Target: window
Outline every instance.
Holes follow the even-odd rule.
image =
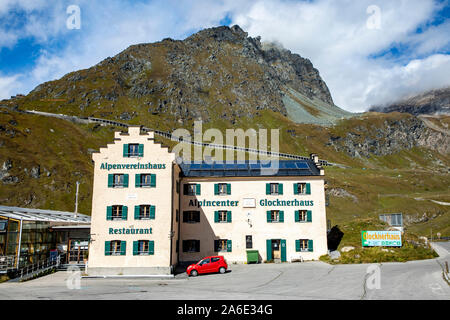
[[[106,241],[105,244],[105,255],[125,255],[126,253],[126,241],[116,240],[112,240],[114,241]]]
[[[196,223],[200,222],[200,212],[198,211],[184,211],[183,214],[183,222],[188,223]]]
[[[200,252],[200,240],[183,240],[183,252]]]
[[[135,206],[135,218],[136,220],[149,219],[155,219],[155,213],[156,209],[155,206],[149,205],[138,205],[140,206]]]
[[[266,195],[283,195],[283,184],[279,183],[267,183],[266,186]]]
[[[214,185],[214,194],[217,195],[230,195],[231,193],[231,184],[223,183],[219,183]]]
[[[123,147],[123,156],[126,157],[143,157],[143,144],[124,144]]]
[[[154,174],[136,174],[135,181],[136,182],[135,185],[137,187],[156,187],[156,175]]]
[[[154,253],[154,241],[144,240],[133,241],[133,255],[153,255]]]
[[[221,210],[219,211],[215,211],[215,215],[214,220],[216,223],[225,222],[232,222],[232,220],[231,211]]]
[[[184,195],[200,195],[200,184],[184,184]]]
[[[180,210],[176,209],[176,222],[180,221],[179,220],[179,211]]]
[[[108,177],[108,187],[117,188],[124,187],[128,187],[128,174],[109,174]]]
[[[295,222],[311,222],[312,220],[312,211],[306,210],[296,210],[295,213]]]
[[[217,239],[219,240],[214,240],[214,251],[219,252],[230,252],[232,251],[232,247],[231,240],[225,239]]]
[[[219,262],[220,260],[221,259],[217,257],[213,257],[212,259],[211,257],[211,262],[214,263],[215,262]]]
[[[311,194],[310,187],[310,183],[294,183],[294,194],[307,194],[307,195]]]
[[[307,239],[299,239],[297,240],[296,241],[296,251],[299,252],[313,251],[313,240]]]
[[[119,205],[114,205],[116,206],[112,206],[112,220],[116,220],[120,219],[121,221],[122,217],[123,206]]]
[[[251,249],[253,248],[252,241],[252,237],[251,235],[247,235],[246,238],[246,249]]]
[[[107,209],[107,220],[127,220],[127,208],[126,206],[118,205],[114,205],[112,206],[108,206]]]
[[[278,210],[269,210],[271,211],[267,211],[267,222],[284,222],[284,211]]]

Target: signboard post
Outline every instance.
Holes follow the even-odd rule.
[[[400,247],[402,246],[401,239],[401,231],[361,231],[361,238],[363,247],[379,246],[387,246]]]

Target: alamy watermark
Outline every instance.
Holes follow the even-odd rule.
[[[81,289],[81,273],[80,269],[76,266],[69,266],[67,269],[67,273],[69,274],[68,278],[66,280],[66,286],[69,290],[80,289]]]
[[[373,264],[368,266],[366,270],[366,274],[368,275],[366,281],[366,288],[370,290],[379,289],[381,289],[381,269],[379,265]]]
[[[81,10],[79,6],[77,5],[69,5],[66,10],[66,13],[69,15],[66,21],[66,25],[67,29],[72,30],[77,29],[81,29]]]
[[[180,141],[172,150],[176,155],[177,163],[205,163],[209,164],[216,163],[245,163],[248,156],[248,163],[261,163],[260,175],[273,175],[277,173],[279,168],[279,160],[277,155],[279,152],[279,129],[270,129],[270,151],[268,151],[268,129],[249,129],[245,130],[240,128],[236,129],[226,129],[225,140],[221,130],[215,128],[211,128],[203,132],[203,121],[194,121],[194,127],[193,138],[187,129],[181,128],[177,129],[172,132],[172,136]],[[194,150],[192,155],[192,146]]]
[[[366,22],[366,27],[369,29],[381,29],[381,10],[379,6],[375,5],[371,5],[367,7],[366,12],[366,13],[370,15],[367,19]]]

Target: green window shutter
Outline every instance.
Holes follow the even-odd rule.
[[[284,222],[284,211],[279,211],[279,222]]]
[[[113,187],[114,182],[114,178],[113,174],[108,174],[108,187],[111,188]]]
[[[126,241],[121,241],[121,255],[126,255]]]
[[[232,221],[232,215],[231,211],[227,211],[227,222],[231,223]]]
[[[283,185],[284,184],[280,183],[278,185],[278,193],[279,195],[283,195]]]
[[[124,144],[123,147],[123,157],[129,157],[128,146],[128,144]]]
[[[133,255],[138,255],[139,251],[139,242],[137,241],[133,241]]]
[[[271,194],[270,189],[270,183],[266,183],[266,195],[270,195]]]
[[[135,187],[137,188],[141,187],[141,176],[140,174],[136,174],[135,177]]]
[[[107,256],[111,255],[110,241],[105,241],[105,255]]]
[[[300,240],[295,240],[295,244],[296,252],[300,252],[301,250],[300,244]]]
[[[267,240],[266,241],[266,247],[267,257],[267,261],[273,260],[272,259],[272,249],[271,240],[269,239]]]
[[[135,220],[139,220],[140,219],[139,215],[140,217],[140,206],[138,205],[136,205],[134,209],[134,218]]]
[[[227,184],[227,195],[231,195],[231,184]]]
[[[150,179],[150,186],[152,187],[156,187],[156,174],[151,174]]]
[[[219,184],[214,184],[214,193],[215,195],[219,195]]]
[[[128,187],[129,181],[129,176],[128,174],[124,174],[124,182],[123,186],[126,187]]]
[[[128,207],[126,206],[122,206],[122,220],[127,220],[127,216],[128,210],[127,211]]]
[[[300,222],[300,217],[299,210],[296,210],[295,213],[295,222]]]
[[[313,240],[308,240],[308,251],[312,252],[313,250]]]
[[[267,216],[267,222],[272,222],[271,217],[271,211],[268,211],[266,212]]]
[[[294,183],[293,186],[293,191],[294,195],[298,195],[298,183]]]
[[[232,252],[232,240],[227,240],[227,252]]]
[[[214,213],[214,222],[217,223],[219,222],[219,213],[220,212],[216,211]]]
[[[281,261],[284,262],[286,262],[287,255],[286,246],[286,241],[285,239],[281,239],[280,242],[281,257]]]
[[[107,220],[112,220],[112,206],[107,206]]]
[[[309,195],[311,194],[311,188],[310,183],[306,183],[306,194]]]
[[[312,211],[308,210],[307,213],[307,222],[312,222]]]
[[[200,195],[201,193],[201,185],[200,184],[196,184],[196,195]]]
[[[150,219],[155,219],[155,213],[156,207],[154,206],[150,206]]]
[[[149,254],[152,255],[154,254],[154,241],[149,241]]]
[[[138,155],[139,157],[143,157],[143,152],[144,146],[143,144],[139,144],[138,149]]]

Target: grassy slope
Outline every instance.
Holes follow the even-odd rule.
[[[438,159],[448,166],[449,158],[421,148],[405,150],[397,154],[367,159],[355,159],[341,152],[336,152],[333,147],[326,145],[331,135],[341,135],[358,125],[379,125],[390,116],[395,119],[406,115],[396,114],[381,115],[383,117],[364,115],[365,119],[348,119],[333,127],[326,127],[303,124],[295,124],[280,114],[268,110],[258,112],[254,118],[239,119],[233,127],[227,120],[218,118],[208,123],[203,124],[203,129],[216,128],[223,132],[229,128],[266,128],[279,129],[280,137],[280,151],[303,155],[315,152],[323,159],[351,166],[351,170],[328,166],[325,171],[328,188],[343,188],[358,198],[356,202],[350,198],[330,197],[330,205],[327,209],[327,215],[333,224],[340,224],[369,217],[376,217],[382,213],[402,212],[406,215],[416,219],[420,218],[425,213],[429,220],[410,224],[409,229],[418,234],[429,235],[431,227],[434,233],[439,232],[443,235],[450,235],[450,220],[449,207],[433,203],[429,199],[450,202],[448,195],[450,177],[449,173],[437,173],[431,161]],[[22,132],[27,128],[32,128],[31,134],[17,134],[15,138],[6,138],[3,132],[0,138],[6,141],[6,145],[0,148],[0,165],[7,157],[18,163],[22,168],[13,167],[12,174],[27,180],[15,186],[5,185],[0,189],[0,204],[26,206],[26,201],[33,193],[37,198],[29,205],[34,207],[65,210],[73,210],[75,183],[78,179],[82,182],[80,192],[80,212],[89,214],[91,205],[92,164],[88,148],[96,150],[101,146],[112,141],[113,131],[119,128],[104,127],[96,128],[92,125],[80,125],[57,119],[12,113],[1,116],[0,125]],[[136,118],[128,122],[145,125],[149,127],[167,127],[168,123],[157,124],[162,119],[158,116],[144,119]],[[41,179],[27,178],[22,169],[36,164],[41,164]],[[173,148],[175,143],[161,138],[157,139]],[[46,178],[43,168],[57,171]],[[192,121],[187,121],[183,126],[192,132]],[[15,127],[10,125],[8,121],[14,118],[19,124]],[[81,172],[78,176],[73,172]]]

